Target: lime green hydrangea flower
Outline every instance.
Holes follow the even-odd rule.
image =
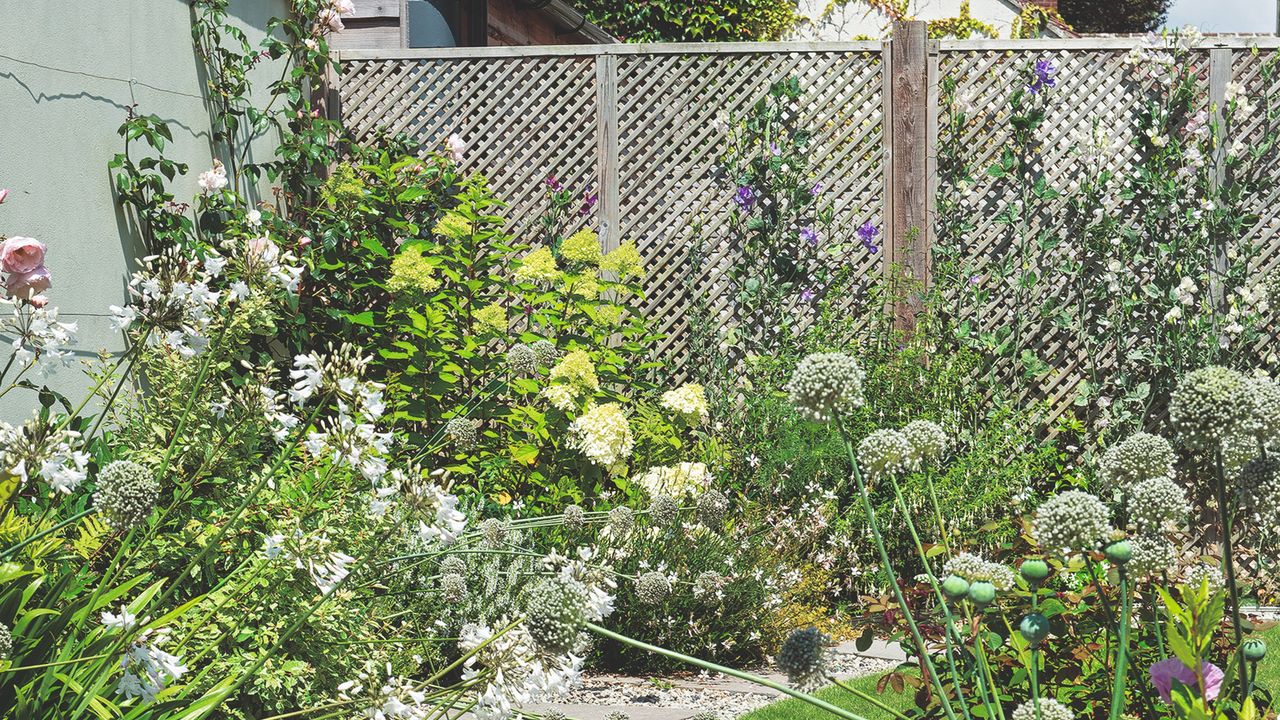
[[[596,233],[588,228],[584,228],[565,239],[560,246],[560,256],[570,263],[578,263],[588,265],[598,265],[603,256]]]
[[[623,310],[622,306],[611,304],[595,306],[594,311],[594,318],[597,323],[604,325],[614,326],[618,325],[621,321]]]
[[[663,407],[679,415],[691,424],[697,424],[702,422],[708,414],[708,405],[703,386],[695,383],[688,383],[676,389],[663,393],[660,403]]]
[[[495,301],[477,311],[474,316],[476,323],[482,328],[490,330],[496,333],[505,333],[508,329],[508,322],[506,310],[501,304]]]
[[[601,270],[611,273],[619,280],[624,281],[633,277],[642,277],[644,273],[642,258],[634,242],[627,241],[604,256],[599,263]]]
[[[473,230],[472,223],[459,213],[451,211],[444,214],[433,229],[434,234],[448,239],[457,240],[470,236]]]
[[[561,290],[565,295],[578,296],[587,300],[592,300],[598,297],[600,289],[600,285],[595,275],[586,273],[565,275]]]
[[[569,446],[580,451],[591,462],[601,467],[612,468],[629,457],[635,443],[628,420],[620,405],[615,402],[594,406],[571,423],[569,430]]]
[[[559,280],[562,274],[557,265],[555,258],[549,248],[539,247],[526,255],[514,272],[515,279],[519,282],[553,283]]]
[[[436,276],[436,269],[429,258],[425,257],[423,245],[403,247],[391,262],[391,274],[387,284],[387,290],[398,295],[421,296],[431,294],[440,288],[441,282]]]
[[[575,350],[564,356],[550,371],[550,377],[553,382],[566,383],[583,391],[594,392],[599,389],[599,382],[594,366],[588,353],[583,350]]]
[[[322,187],[321,192],[323,199],[331,205],[354,203],[364,198],[364,182],[356,173],[354,167],[349,164],[341,164],[336,166]]]

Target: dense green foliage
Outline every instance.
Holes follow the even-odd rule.
[[[624,42],[691,42],[777,40],[794,22],[794,4],[789,0],[715,0],[703,3],[689,3],[678,0],[584,0],[578,3],[589,19]]]
[[[1077,33],[1143,33],[1156,30],[1163,24],[1172,0],[1061,0],[1058,8],[1060,13]]]

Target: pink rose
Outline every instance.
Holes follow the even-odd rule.
[[[466,149],[466,142],[457,134],[451,134],[445,142],[447,155],[456,163],[461,163]]]
[[[21,274],[28,273],[43,265],[46,251],[46,245],[32,238],[16,236],[6,239],[0,249],[0,268],[8,272]]]
[[[6,289],[10,297],[29,297],[42,293],[51,287],[51,277],[45,266],[41,265],[27,272],[11,272],[6,281]]]
[[[1171,704],[1171,696],[1174,679],[1198,692],[1199,686],[1196,672],[1176,658],[1169,659],[1153,664],[1149,671],[1152,683],[1158,690],[1163,701],[1167,704]],[[1202,662],[1200,670],[1204,677],[1205,693],[1205,701],[1212,701],[1218,697],[1224,677],[1223,671],[1211,663]]]

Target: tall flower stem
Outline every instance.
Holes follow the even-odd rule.
[[[839,431],[844,439],[853,477],[858,488],[861,501],[879,553],[883,570],[889,579],[890,587],[907,623],[917,650],[944,712],[948,720],[958,720],[953,707],[929,654],[928,648],[897,582],[897,577],[886,548],[866,485],[859,468],[855,451],[843,423],[839,423]]]
[[[1121,609],[1120,618],[1117,630],[1117,655],[1109,718],[1109,720],[1119,720],[1125,708],[1125,692],[1127,676],[1130,614],[1132,605],[1129,590],[1127,573],[1123,565],[1118,567],[1121,602]]]
[[[1239,593],[1235,576],[1234,551],[1232,536],[1233,524],[1228,500],[1221,448],[1215,450],[1215,473],[1219,516],[1223,532],[1223,565],[1229,597],[1229,611],[1231,615],[1239,673],[1241,694],[1240,702],[1244,703],[1248,696],[1244,681],[1247,676],[1246,661],[1244,655],[1242,625],[1240,615]]]
[[[740,679],[773,689],[846,720],[867,720],[866,718],[826,702],[812,695],[794,689],[784,684],[731,668],[706,661],[653,645],[619,634],[593,623],[586,623],[587,629],[598,635],[636,648],[693,665],[702,669]]]

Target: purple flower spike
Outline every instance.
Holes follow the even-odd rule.
[[[754,206],[756,202],[756,196],[753,190],[750,186],[740,186],[735,195],[734,201],[742,211],[750,211]]]
[[[858,228],[857,233],[860,240],[869,253],[873,253],[878,252],[879,248],[874,241],[879,234],[879,230],[872,222],[868,221]]]
[[[1052,88],[1056,86],[1056,78],[1057,68],[1051,60],[1043,59],[1036,62],[1033,69],[1034,77],[1031,84],[1027,90],[1033,94],[1037,94],[1047,88]]]
[[[801,240],[807,243],[812,247],[817,247],[819,242],[819,235],[815,228],[811,225],[800,229],[799,234]]]

